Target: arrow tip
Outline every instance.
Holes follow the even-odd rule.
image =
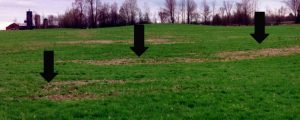
[[[58,74],[59,73],[40,73],[41,75],[48,83],[52,81]]]
[[[135,54],[139,57],[141,57],[144,52],[149,48],[147,47],[138,48],[136,47],[131,47],[132,51],[134,51]]]
[[[261,44],[269,35],[270,34],[251,34],[251,35],[257,42]]]

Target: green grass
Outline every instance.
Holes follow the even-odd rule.
[[[245,60],[225,62],[181,63],[160,64],[100,65],[80,64],[69,62],[56,62],[56,70],[60,73],[53,82],[88,80],[113,80],[126,81],[121,84],[115,84],[99,82],[86,85],[63,85],[59,91],[48,91],[43,88],[48,84],[39,75],[43,68],[43,50],[55,50],[55,61],[86,60],[97,60],[132,59],[139,60],[129,48],[131,44],[89,44],[67,45],[58,44],[58,42],[89,40],[104,40],[133,41],[133,26],[110,28],[81,30],[67,29],[36,30],[28,31],[0,31],[0,119],[110,119],[233,119],[300,119],[300,54],[284,56],[263,57],[251,60]],[[250,35],[253,31],[253,27],[230,27],[186,25],[146,25],[146,39],[167,39],[171,41],[179,41],[185,43],[167,44],[159,44],[155,45],[147,43],[150,48],[140,59],[144,61],[152,59],[180,58],[217,59],[216,53],[227,51],[236,51],[255,50],[267,48],[281,48],[300,45],[300,26],[277,26],[267,27],[267,32],[271,35],[261,46],[253,40]],[[76,87],[76,94],[80,95],[88,93],[100,96],[95,99],[67,100],[35,99],[35,97],[57,94],[70,94],[69,89]]]

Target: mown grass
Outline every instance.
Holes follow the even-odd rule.
[[[216,62],[190,63],[123,65],[100,65],[78,64],[70,62],[56,62],[56,70],[60,73],[53,82],[66,81],[93,80],[121,80],[126,82],[122,84],[98,83],[76,86],[76,94],[90,93],[100,96],[95,99],[82,98],[81,100],[70,99],[62,100],[53,100],[45,98],[45,96],[55,94],[71,94],[68,90],[70,86],[65,85],[56,93],[48,93],[43,89],[46,83],[39,74],[43,69],[43,50],[55,50],[56,61],[87,60],[138,59],[129,48],[131,44],[93,44],[63,45],[57,43],[63,41],[96,40],[106,40],[131,41],[133,37],[133,26],[123,27],[83,30],[63,29],[20,31],[0,31],[0,37],[0,119],[7,119],[300,119],[300,55],[279,56],[227,62]],[[146,39],[167,39],[171,41],[184,41],[184,43],[151,45],[147,44],[150,48],[141,59],[146,61],[150,59],[177,58],[217,59],[216,53],[227,51],[241,51],[268,48],[279,48],[300,45],[299,26],[274,26],[266,28],[270,36],[262,45],[257,44],[250,36],[254,28],[245,26],[239,27],[205,26],[189,25],[146,25]]]

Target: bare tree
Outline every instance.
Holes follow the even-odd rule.
[[[287,13],[287,9],[285,7],[281,6],[281,7],[278,11],[278,15],[281,16],[285,16]]]
[[[157,18],[157,11],[154,11],[154,13],[152,17],[154,17],[152,19],[152,23],[157,24],[158,23]]]
[[[176,4],[176,0],[165,0],[165,7],[164,12],[165,10],[166,14],[167,12],[170,19],[171,23],[175,23],[175,16]]]
[[[212,6],[212,16],[216,15],[215,14],[216,4],[216,0],[212,0],[211,2]]]
[[[186,1],[187,3],[186,2],[187,8],[187,23],[190,24],[191,22],[191,20],[194,13],[195,15],[195,10],[197,9],[197,5],[195,1],[193,0],[188,0]]]
[[[150,14],[150,6],[149,8],[148,3],[145,2],[144,4],[144,8],[143,21],[144,24],[148,24],[151,23]]]
[[[71,26],[76,27],[82,28],[85,27],[85,17],[84,12],[85,8],[84,4],[84,0],[75,0],[75,2],[73,4],[73,10],[69,11],[70,13],[68,14],[72,14],[72,17],[70,18],[65,18],[68,19],[72,19],[73,17],[74,21],[74,22],[70,24],[75,24]],[[71,20],[66,20],[69,21],[73,21]]]
[[[125,24],[129,24],[130,20],[131,22],[131,17],[129,16],[131,16],[130,12],[130,8],[128,7],[130,7],[128,3],[128,2],[125,1],[122,5],[119,11],[121,19],[122,19],[122,22],[123,20]]]
[[[96,0],[96,1],[95,5],[96,3],[95,8],[95,12],[96,10],[95,17],[95,23],[98,28],[99,26],[99,20],[98,22],[99,14],[99,8],[101,5],[101,1],[100,0]]]
[[[283,1],[292,12],[295,17],[295,21],[298,22],[300,22],[300,0],[287,0]]]
[[[243,18],[243,24],[247,25],[250,24],[251,14],[252,16],[256,8],[256,0],[241,0]]]
[[[192,14],[192,19],[190,19],[196,23],[199,23],[199,18],[200,20],[201,16],[198,12],[194,12],[196,13]]]
[[[295,17],[298,13],[298,12],[300,5],[300,0],[287,0],[283,1],[289,8],[292,12],[294,15]]]
[[[202,8],[203,6],[202,10],[203,20],[204,24],[208,24],[210,15],[211,14],[210,7],[207,2],[208,1],[204,0],[202,2]]]
[[[143,14],[141,10],[138,11],[138,15],[139,21],[138,22],[139,24],[143,24],[144,22],[144,18]]]
[[[160,23],[167,23],[168,21],[169,14],[163,9],[161,7],[161,9],[158,14],[158,15],[160,19]]]
[[[127,24],[129,23],[131,24],[135,24],[136,22],[137,15],[139,10],[137,3],[137,1],[135,0],[125,0],[120,9],[120,15],[121,15],[123,19],[125,19]]]
[[[86,4],[88,5],[86,5],[88,8],[88,18],[89,22],[88,20],[89,26],[90,27],[95,28],[96,27],[95,10],[96,12],[95,7],[96,1],[94,0],[86,0]]]
[[[225,14],[225,8],[224,7],[220,7],[219,9],[219,13],[221,18],[224,18]]]
[[[97,9],[99,16],[98,14],[97,20],[99,24],[99,26],[105,27],[109,25],[110,25],[110,18],[109,20],[110,16],[110,5],[107,3],[102,3],[104,4],[100,4],[98,8],[98,11]]]
[[[258,1],[254,0],[242,0],[241,4],[242,2],[242,7],[244,14],[246,14],[250,16],[251,15],[255,12],[256,8],[256,2]]]
[[[110,10],[110,25],[114,26],[118,24],[119,20],[118,22],[118,5],[115,1],[112,5],[111,3]]]
[[[281,23],[284,19],[287,12],[287,9],[286,8],[282,6],[282,7],[277,10],[276,20],[277,24],[281,24]]]
[[[181,17],[181,22],[184,23],[185,23],[186,17],[186,0],[181,0],[180,4],[179,7],[180,5]]]
[[[226,14],[226,20],[227,20],[226,24],[231,24],[230,21],[232,10],[233,6],[233,2],[230,0],[224,0],[223,3],[223,9]]]
[[[137,0],[129,0],[130,2],[129,1],[130,5],[129,3],[131,10],[130,8],[131,18],[131,24],[135,24],[135,22],[137,11],[139,11],[138,5],[137,4]]]
[[[267,8],[266,21],[269,24],[273,24],[278,25],[282,23],[283,21],[288,19],[288,17],[286,17],[287,13],[287,8],[286,8],[282,6],[278,9],[273,9],[273,10],[269,8]]]

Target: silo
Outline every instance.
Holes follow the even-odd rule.
[[[39,29],[41,25],[41,19],[40,15],[36,14],[34,16],[35,28]]]
[[[43,28],[46,28],[44,29],[48,28],[48,19],[45,18],[43,21]]]
[[[29,29],[33,29],[33,16],[32,11],[28,10],[30,11],[27,11],[27,15],[26,20],[28,30]]]

